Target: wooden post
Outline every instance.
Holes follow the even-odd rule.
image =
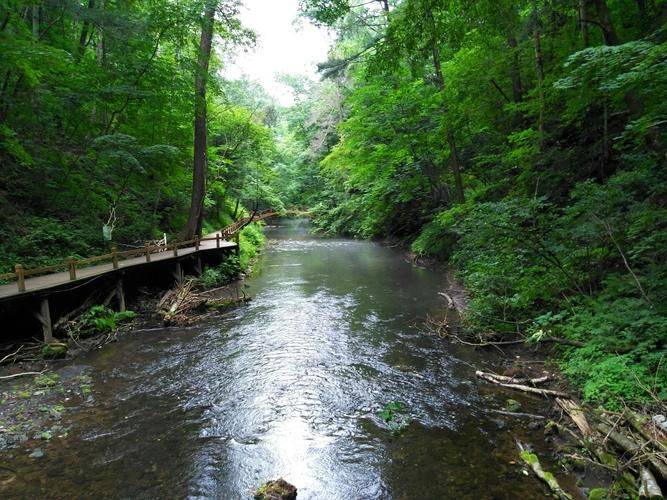
[[[17,284],[19,292],[24,292],[26,291],[25,280],[25,272],[23,266],[20,264],[16,264],[15,267],[15,273],[17,277]]]
[[[150,254],[151,247],[148,245],[145,247],[146,251],[145,255],[146,259],[146,262],[150,262],[151,261]]]
[[[195,247],[196,251],[199,251],[200,245],[200,241],[199,236],[195,236]]]
[[[172,274],[176,282],[176,284],[180,284],[181,283],[183,278],[183,274],[181,264],[180,262],[176,262],[174,266],[172,268]]]
[[[53,343],[52,326],[50,312],[49,302],[47,298],[42,298],[40,305],[40,310],[35,315],[39,321],[42,326],[44,341],[46,343]]]
[[[70,257],[68,261],[68,265],[70,280],[76,280],[76,260],[72,257]]]
[[[195,271],[198,275],[202,275],[203,273],[203,271],[201,257],[202,256],[198,255],[197,256],[195,260]]]
[[[116,246],[113,246],[112,249],[112,261],[113,269],[118,269],[118,259],[117,250]]]
[[[175,242],[173,244],[173,253],[174,257],[177,257],[178,255],[178,244],[179,243]]]
[[[216,233],[216,248],[220,248],[220,233]]]
[[[116,296],[118,301],[119,311],[124,313],[126,310],[125,296],[123,286],[122,278],[119,278],[116,283]]]
[[[240,234],[238,231],[235,235],[235,241],[236,243],[235,252],[238,257],[240,254]]]

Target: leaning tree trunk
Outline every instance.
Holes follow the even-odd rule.
[[[193,176],[191,203],[187,225],[185,231],[186,238],[190,239],[201,235],[203,219],[203,207],[206,188],[206,181],[207,159],[206,155],[207,143],[207,123],[206,88],[214,28],[214,23],[218,0],[208,0],[206,6],[202,26],[197,65],[195,81],[194,141]]]

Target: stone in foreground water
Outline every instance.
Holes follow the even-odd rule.
[[[296,499],[297,493],[297,488],[280,477],[278,480],[269,481],[255,492],[254,498],[258,500],[292,500]]]

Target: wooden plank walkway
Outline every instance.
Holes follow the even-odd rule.
[[[118,269],[114,269],[112,262],[76,269],[76,280],[71,280],[68,271],[27,278],[25,280],[26,292],[18,291],[16,282],[0,286],[0,301],[8,300],[22,296],[28,296],[38,292],[44,292],[50,289],[59,287],[66,284],[70,284],[74,287],[102,275],[118,272],[136,267],[149,265],[155,262],[177,261],[185,256],[212,250],[237,247],[236,243],[220,239],[218,248],[215,235],[222,235],[221,231],[207,236],[200,243],[198,251],[195,246],[178,248],[178,256],[174,256],[172,249],[165,247],[165,251],[150,253],[150,262],[147,261],[145,255],[118,261]]]

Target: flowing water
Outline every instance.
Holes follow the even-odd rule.
[[[513,433],[501,427],[488,407],[498,408],[508,396],[475,380],[470,363],[481,366],[481,355],[459,349],[436,337],[425,334],[419,327],[426,315],[442,309],[445,300],[436,293],[446,287],[445,274],[411,265],[400,253],[371,242],[313,238],[305,221],[293,220],[266,230],[271,242],[247,285],[253,301],[223,317],[186,329],[161,329],[135,332],[60,369],[62,374],[87,372],[93,379],[93,392],[86,403],[65,413],[71,436],[52,440],[38,460],[18,452],[12,463],[18,475],[0,493],[5,497],[251,498],[253,490],[267,480],[282,477],[298,487],[298,499],[347,499],[544,498],[545,492],[536,479],[523,473],[518,465]],[[393,434],[378,414],[387,402],[402,401],[412,422],[399,434]]]

